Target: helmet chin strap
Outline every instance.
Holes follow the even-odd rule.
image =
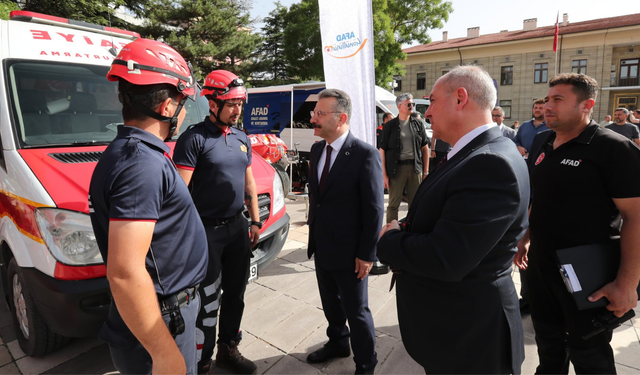
[[[168,135],[164,140],[165,142],[170,140],[177,129],[178,123],[178,117],[188,97],[184,97],[179,103],[173,116],[171,117],[164,116],[142,105],[136,98],[145,96],[137,96],[129,91],[125,93],[119,93],[119,101],[122,103],[127,103],[146,115],[162,122],[168,122],[170,126]]]
[[[216,102],[218,105],[218,109],[217,113],[212,112],[214,111],[209,110],[210,114],[214,116],[216,120],[216,123],[218,123],[224,126],[231,127],[233,126],[231,125],[221,121],[220,119],[220,115],[222,111],[225,104],[226,104],[224,101],[216,100]]]

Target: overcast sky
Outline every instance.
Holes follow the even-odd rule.
[[[467,28],[480,26],[480,35],[495,33],[505,30],[522,30],[524,19],[537,18],[537,26],[549,26],[555,24],[557,14],[559,11],[561,23],[563,13],[568,13],[569,22],[577,22],[600,18],[612,17],[627,14],[640,13],[640,1],[632,0],[623,2],[600,0],[537,0],[533,1],[509,0],[452,0],[454,11],[450,15],[449,20],[442,29],[433,30],[429,33],[433,41],[438,41],[442,39],[442,31],[448,31],[449,39],[467,36]],[[264,17],[275,8],[274,2],[270,0],[254,0],[254,7],[251,13],[253,17]],[[280,0],[282,4],[288,7],[295,2],[299,4],[300,0]],[[342,0],[320,0],[324,1],[333,1],[339,4]]]

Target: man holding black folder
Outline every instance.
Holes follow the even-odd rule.
[[[636,290],[640,279],[640,150],[637,145],[619,134],[604,130],[590,119],[598,88],[595,79],[579,74],[562,74],[550,80],[548,93],[545,99],[545,118],[547,126],[552,130],[539,134],[534,141],[529,158],[532,190],[529,230],[520,242],[519,251],[514,261],[522,270],[528,267],[528,278],[530,289],[530,305],[540,363],[535,373],[568,374],[569,360],[573,363],[576,373],[616,373],[613,352],[611,346],[612,330],[607,330],[586,340],[582,338],[594,330],[593,320],[610,312],[619,318],[637,305],[638,295]],[[561,277],[555,251],[585,245],[612,244],[611,237],[620,234],[620,265],[615,279],[586,298],[593,302],[605,297],[609,302],[605,307],[579,310]]]

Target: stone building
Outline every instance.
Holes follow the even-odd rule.
[[[479,27],[469,28],[467,38],[447,39],[447,31],[443,32],[443,40],[404,49],[407,55],[405,76],[395,77],[398,83],[397,92],[410,92],[418,98],[428,95],[435,80],[457,65],[475,64],[484,68],[493,77],[498,93],[498,104],[504,108],[506,113],[505,123],[511,126],[516,119],[521,123],[532,118],[532,101],[545,96],[548,88],[547,81],[556,75],[556,65],[559,72],[575,72],[587,74],[598,81],[600,88],[593,115],[594,119],[600,122],[617,107],[638,108],[640,98],[640,83],[637,76],[640,66],[640,13],[573,23],[568,22],[568,15],[564,14],[559,26],[557,54],[553,51],[555,25],[538,27],[536,18],[524,20],[522,30],[508,31],[480,36]]]

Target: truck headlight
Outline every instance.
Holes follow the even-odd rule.
[[[272,201],[273,203],[272,215],[274,215],[282,209],[283,209],[285,205],[285,201],[283,185],[282,180],[277,170],[274,175],[273,182],[273,197]]]
[[[89,215],[77,212],[52,208],[37,208],[35,212],[36,221],[45,244],[55,259],[60,262],[68,265],[79,266],[97,264],[102,264],[103,260],[96,241]]]

